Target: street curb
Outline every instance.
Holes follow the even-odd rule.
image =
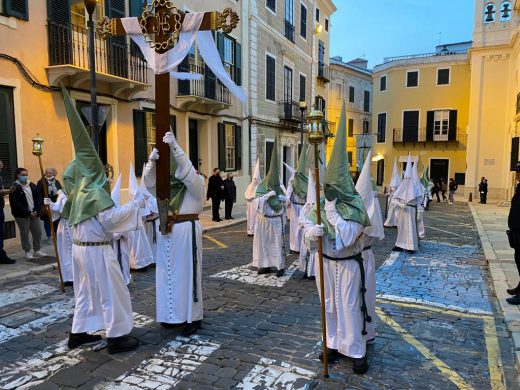
[[[52,264],[46,264],[48,265],[43,265],[32,268],[27,270],[9,273],[10,274],[0,276],[0,282],[4,282],[12,279],[24,277],[30,275],[34,275],[39,274],[50,271],[56,269],[56,265]]]
[[[506,300],[509,296],[506,291],[509,287],[507,283],[507,278],[492,245],[488,235],[473,205],[468,202],[480,239],[484,253],[490,272],[494,291],[502,313],[504,317],[504,321],[512,339],[515,351],[515,358],[516,368],[520,370],[520,310],[518,306],[508,304]],[[506,235],[504,230],[504,236]]]
[[[231,227],[247,222],[247,218],[239,218],[241,219],[237,219],[232,222],[228,223],[224,225],[216,226],[205,228],[203,228],[203,233],[207,233],[224,229],[230,227]]]

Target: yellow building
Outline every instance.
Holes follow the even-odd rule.
[[[468,124],[470,92],[470,68],[467,51],[472,42],[438,46],[434,53],[387,58],[384,63],[375,67],[373,71],[374,96],[373,103],[374,162],[373,173],[379,186],[388,186],[392,175],[394,159],[399,160],[402,169],[410,152],[414,161],[419,161],[419,171],[424,167],[428,168],[432,179],[444,179],[453,178],[459,183],[461,193],[465,182],[466,168],[467,130]]]

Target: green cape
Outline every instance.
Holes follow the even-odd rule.
[[[275,191],[277,195],[284,195],[280,182],[280,175],[278,155],[278,144],[277,140],[275,140],[270,163],[269,171],[266,176],[262,181],[257,188],[256,193],[256,198],[263,196],[267,194],[272,191]],[[276,197],[272,197],[267,201],[274,212],[278,213],[282,210],[283,206],[276,195]]]
[[[297,167],[293,181],[292,185],[294,191],[298,197],[298,198],[303,199],[307,196],[307,188],[308,184],[307,169],[307,157],[308,149],[305,141],[302,146]]]
[[[170,198],[170,202],[169,206],[171,213],[178,214],[183,202],[187,189],[186,185],[175,176],[178,166],[177,162],[173,156],[171,156],[170,161]]]
[[[115,206],[110,195],[110,187],[105,169],[94,147],[72,99],[62,84],[62,90],[68,119],[75,151],[75,158],[64,171],[64,183],[68,198],[62,213],[63,217],[67,219],[72,226],[96,216],[99,212]]]

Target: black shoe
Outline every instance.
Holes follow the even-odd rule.
[[[91,335],[87,333],[70,333],[68,343],[68,347],[69,349],[73,349],[85,344],[87,344],[100,341],[102,337],[98,335]]]
[[[520,282],[517,286],[517,287],[511,289],[507,289],[507,293],[512,296],[520,294]]]
[[[506,300],[509,304],[516,305],[520,305],[520,295],[516,295],[510,298],[507,298]]]
[[[290,250],[289,253],[292,254],[299,254],[299,252],[298,251]]]
[[[10,258],[6,256],[7,257],[0,258],[0,264],[12,264],[16,263],[16,260]]]
[[[368,365],[368,360],[366,354],[364,357],[360,358],[353,358],[353,369],[354,373],[359,374],[365,374],[368,370],[369,366]]]
[[[145,267],[137,269],[131,269],[131,272],[134,273],[143,273],[147,271],[149,266],[145,266]]]
[[[186,322],[182,323],[178,323],[176,324],[161,322],[160,325],[165,328],[170,329],[176,329],[181,330],[179,329],[184,329],[187,323]]]
[[[131,337],[127,336],[123,336],[114,338],[107,338],[108,345],[107,349],[109,354],[114,354],[118,353],[127,352],[134,350],[140,345],[139,341]]]
[[[189,323],[188,323],[183,330],[182,329],[181,335],[185,337],[188,337],[196,333],[201,327],[201,320],[200,320]]]
[[[236,219],[233,217],[228,218],[231,220],[232,220]]]
[[[309,276],[309,280],[314,281],[316,280],[316,277],[314,276]]]
[[[285,269],[281,269],[277,271],[276,276],[278,277],[282,277],[285,273]]]
[[[66,281],[68,282],[64,282],[63,284],[65,287],[69,287],[73,286],[73,282],[71,281]]]
[[[333,362],[337,360],[341,357],[341,354],[335,349],[333,349],[327,348],[327,352],[328,362]],[[323,352],[322,351],[319,355],[319,360],[323,362],[323,358],[324,358]]]
[[[257,273],[258,275],[267,274],[271,272],[271,271],[269,267],[267,268],[258,268],[258,269]]]
[[[406,250],[406,253],[411,254],[415,254],[415,251],[411,250]]]
[[[304,274],[302,278],[305,279],[309,279],[308,275],[305,273]]]
[[[391,250],[394,252],[401,252],[404,250],[401,248],[396,246]]]
[[[254,234],[247,234],[248,237],[254,237]]]

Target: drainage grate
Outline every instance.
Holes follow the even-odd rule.
[[[0,317],[0,325],[2,325],[11,328],[17,328],[25,324],[38,319],[45,317],[47,315],[27,309],[22,309],[17,311],[16,311]]]

